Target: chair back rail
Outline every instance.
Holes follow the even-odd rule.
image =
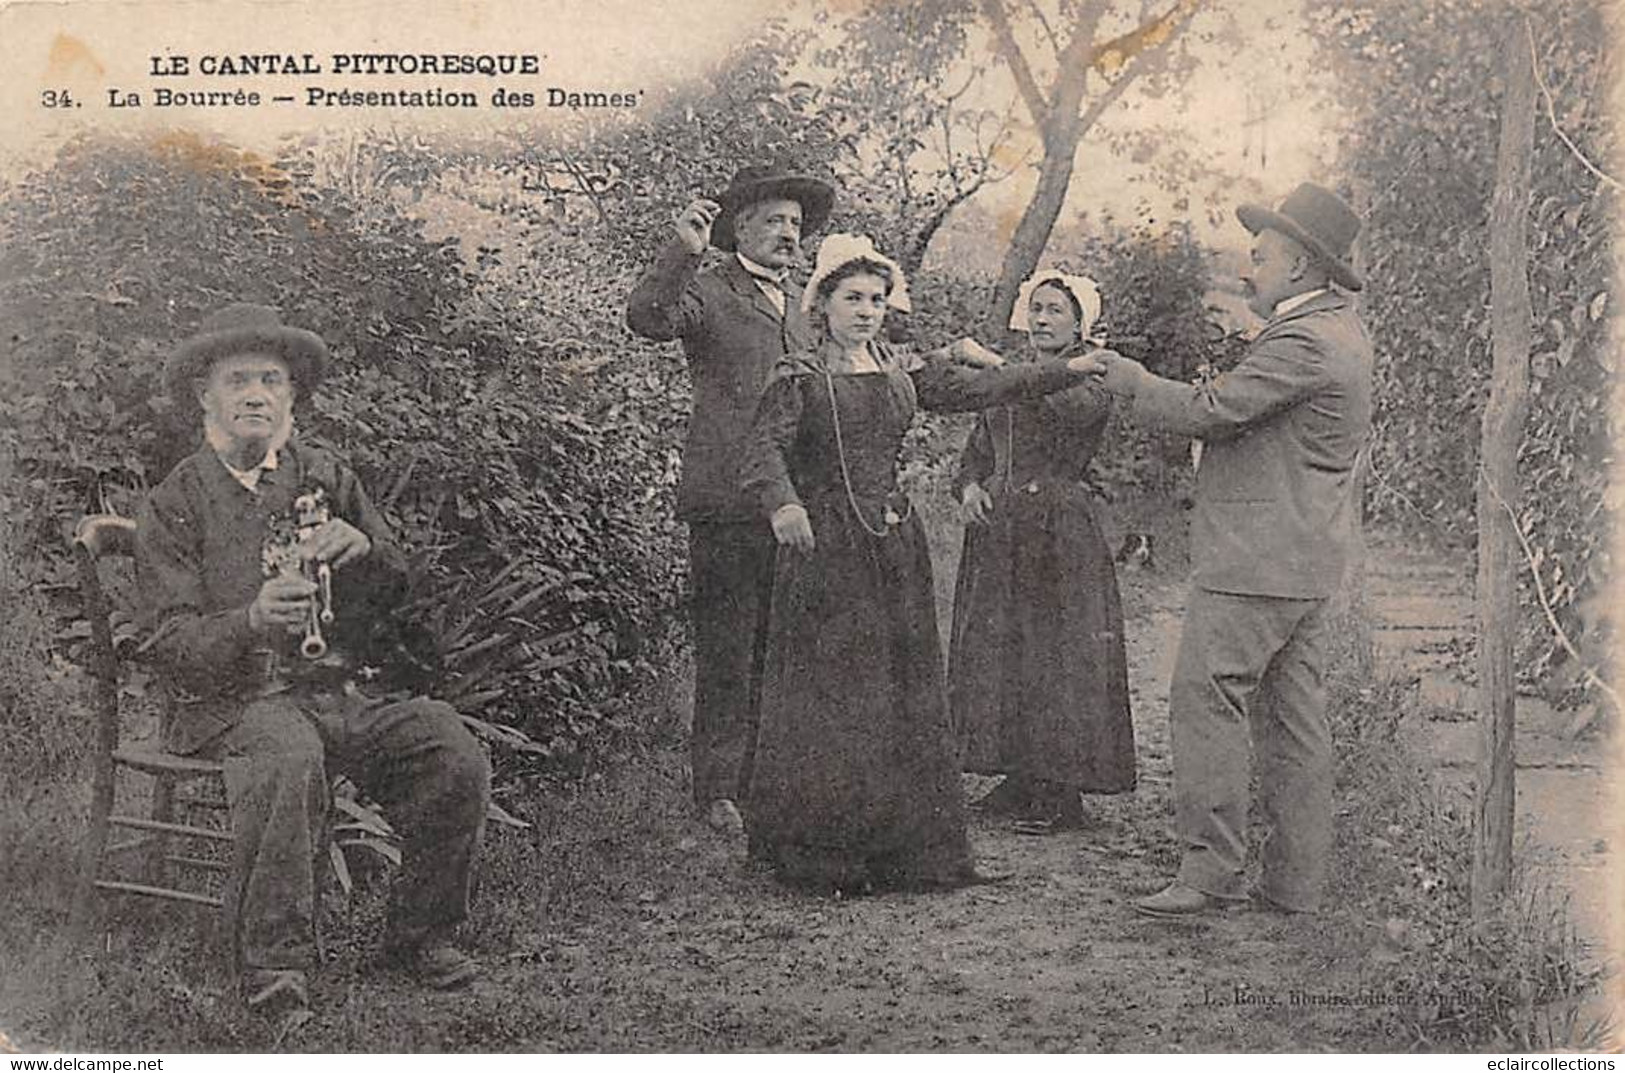
[[[112,810],[115,787],[115,764],[113,755],[120,741],[118,663],[111,630],[108,598],[100,576],[100,558],[134,554],[135,521],[112,515],[91,515],[78,524],[73,541],[84,613],[91,627],[92,670],[95,683],[96,747],[93,751],[92,816],[106,816]],[[80,865],[81,875],[93,875],[105,848],[107,825],[93,823]],[[70,928],[76,937],[82,937],[89,919],[88,897],[79,897],[74,903]]]
[[[225,844],[233,839],[229,832],[202,829],[166,820],[114,813],[117,768],[121,765],[156,777],[154,793],[168,800],[170,780],[217,776],[223,767],[218,762],[198,760],[139,749],[121,749],[119,677],[120,652],[112,634],[111,605],[100,571],[104,560],[135,557],[136,522],[110,513],[86,516],[76,527],[73,542],[84,614],[91,627],[91,671],[95,681],[96,744],[94,762],[91,824],[80,863],[79,887],[70,915],[70,940],[78,947],[88,936],[95,891],[130,894],[215,908],[222,906],[220,898],[153,882],[129,882],[99,876],[101,862],[107,857],[138,849],[151,860],[218,872],[228,870],[221,862],[170,853],[152,840],[180,836]],[[142,836],[108,847],[112,828],[132,829]]]

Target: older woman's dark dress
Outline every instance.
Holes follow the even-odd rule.
[[[984,523],[968,525],[955,595],[951,655],[951,705],[966,770],[989,774],[1006,773],[1031,786],[1047,785],[1069,791],[1116,792],[1134,787],[1135,753],[1129,702],[1121,607],[1113,564],[1083,481],[1088,463],[1098,450],[1110,411],[1110,397],[1099,384],[1089,383],[1059,393],[982,413],[963,454],[957,486],[974,480],[990,493],[994,504]]]
[[[1060,364],[988,369],[924,362],[875,344],[879,373],[825,373],[838,356],[813,352],[787,359],[771,379],[759,406],[745,481],[768,513],[797,501],[807,510],[816,545],[810,555],[786,551],[777,557],[758,736],[745,811],[751,851],[790,883],[847,890],[952,885],[972,872],[955,747],[947,707],[929,556],[922,526],[896,485],[896,459],[916,407],[966,411],[1064,388],[1083,379]]]

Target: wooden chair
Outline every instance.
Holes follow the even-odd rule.
[[[207,854],[203,846],[229,844],[234,840],[226,822],[210,828],[179,820],[176,806],[187,805],[186,812],[205,811],[224,818],[225,802],[223,764],[167,753],[159,748],[122,744],[120,666],[124,655],[113,636],[110,602],[101,577],[101,561],[117,557],[133,557],[136,522],[124,517],[99,513],[82,519],[73,538],[85,615],[90,624],[96,711],[93,790],[88,837],[83,847],[70,929],[76,942],[86,936],[97,895],[103,891],[220,908],[223,899],[202,889],[188,888],[171,879],[181,873],[229,871],[228,853]],[[152,780],[150,805],[145,816],[116,810],[120,771],[135,772]],[[112,862],[136,857],[139,879],[108,878]],[[131,837],[109,845],[109,835],[115,829],[133,832]]]

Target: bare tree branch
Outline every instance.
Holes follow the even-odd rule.
[[[979,71],[974,70],[966,76],[965,84],[959,90],[944,94],[943,99],[945,106],[950,106],[961,96],[979,81],[980,76]]]
[[[1122,56],[1125,62],[1150,50],[1164,47],[1175,38],[1178,23],[1188,20],[1200,6],[1201,0],[1179,0],[1167,13],[1096,47],[1090,55],[1089,62],[1091,66],[1102,65],[1114,53]]]
[[[1527,39],[1536,82],[1542,93],[1550,126],[1559,138],[1583,166],[1595,176],[1612,188],[1618,190],[1621,184],[1594,164],[1559,125],[1552,94],[1543,79],[1531,27],[1526,17],[1524,21],[1524,28]]]
[[[983,0],[982,6],[994,30],[995,48],[1007,63],[1035,124],[1042,128],[1048,122],[1050,115],[1050,104],[1037,82],[1025,56],[1015,38],[1003,0]]]
[[[1557,641],[1574,661],[1584,679],[1610,700],[1617,710],[1623,710],[1618,693],[1596,673],[1595,669],[1585,661],[1578,649],[1558,620],[1542,580],[1536,555],[1512,508],[1496,486],[1486,475],[1486,487],[1497,504],[1505,511],[1512,523],[1512,529],[1523,551],[1542,611]]]
[[[1035,0],[1028,0],[1028,4],[1048,39],[1057,56],[1062,52],[1062,47],[1039,3]]]
[[[570,173],[581,193],[588,197],[596,212],[600,225],[608,222],[609,217],[602,200],[583,170],[573,157],[566,153],[560,152],[560,159]]]
[[[1157,61],[1165,59],[1171,44],[1177,37],[1180,23],[1188,20],[1199,5],[1199,0],[1181,0],[1164,15],[1094,49],[1091,65],[1097,65],[1114,53],[1127,57],[1125,65],[1102,93],[1092,100],[1080,119],[1080,132],[1087,132],[1110,106]]]

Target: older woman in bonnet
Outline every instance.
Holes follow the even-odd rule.
[[[968,339],[925,356],[899,351],[878,339],[888,309],[909,309],[903,271],[863,236],[831,235],[823,241],[803,299],[821,338],[816,348],[788,357],[769,380],[756,415],[746,479],[782,544],[773,589],[758,737],[745,810],[751,853],[786,881],[823,890],[924,889],[980,882],[968,845],[956,750],[949,721],[928,551],[921,522],[897,484],[897,461],[904,434],[917,409],[972,410],[1066,389],[1086,380],[1093,363],[1054,360],[996,367],[997,359]]]
[[[1040,835],[1082,824],[1081,792],[1121,792],[1135,785],[1135,761],[1120,600],[1112,560],[1094,514],[1084,476],[1106,429],[1111,397],[1097,380],[1067,390],[983,411],[962,455],[956,483],[967,525],[955,597],[951,657],[950,703],[966,770],[1007,777],[980,805],[1015,815],[1017,831]],[[1102,309],[1098,288],[1089,278],[1046,270],[1027,280],[1018,296],[1010,327],[1027,333],[1028,346],[1020,361],[1048,362],[1090,353],[1089,334]]]

